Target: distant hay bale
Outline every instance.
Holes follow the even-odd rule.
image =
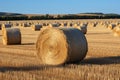
[[[108,27],[108,29],[112,30],[113,29],[116,27],[116,24],[109,24]]]
[[[16,23],[16,26],[19,26],[19,23]]]
[[[97,22],[95,23],[93,23],[93,27],[95,27],[99,24]]]
[[[47,28],[43,30],[41,30],[36,43],[37,54],[39,59],[40,59],[43,64],[52,65],[61,65],[65,63],[69,63],[78,62],[82,60],[83,60],[87,53],[88,49],[87,41],[85,36],[84,35],[79,29],[73,28]]]
[[[117,26],[120,25],[120,22],[117,22],[116,24]]]
[[[60,27],[65,27],[64,24],[65,23],[60,23]]]
[[[44,23],[41,25],[46,26],[47,26],[47,23]]]
[[[87,24],[83,24],[80,26],[73,26],[76,28],[80,30],[81,30],[82,33],[85,34],[87,33]]]
[[[87,32],[87,24],[83,24],[80,28],[80,29],[85,35]]]
[[[30,27],[30,24],[28,23],[23,23],[23,27]]]
[[[73,24],[73,27],[77,27],[81,25],[79,24]]]
[[[5,28],[2,34],[3,34],[2,41],[3,39],[3,45],[8,45],[17,44],[21,44],[21,34],[20,29],[16,28]]]
[[[32,25],[32,30],[37,31],[37,30],[41,30],[42,26],[43,25],[38,24],[36,25]]]
[[[67,25],[67,27],[72,27],[73,25],[73,24],[68,22]]]
[[[66,27],[67,25],[66,21],[65,23],[62,24]]]
[[[57,23],[53,23],[48,25],[50,27],[59,27],[61,25]]]
[[[29,27],[30,27],[30,24],[28,23],[20,23],[19,26],[20,28]]]
[[[61,22],[59,27],[67,27],[67,23],[63,22],[62,24]]]
[[[113,29],[113,33],[115,37],[120,37],[120,27],[116,27]]]
[[[102,26],[106,28],[108,28],[109,24],[107,23],[103,23],[103,25]]]
[[[21,28],[24,27],[24,23],[19,23],[19,27]]]
[[[3,24],[1,25],[2,29],[2,35],[3,33],[4,32],[6,28],[11,28],[11,24]]]
[[[2,28],[11,28],[12,25],[10,24],[2,24],[2,26],[1,24]]]

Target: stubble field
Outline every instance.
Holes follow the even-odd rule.
[[[29,27],[25,27],[21,28],[22,38],[22,44],[20,45],[9,45],[7,46],[3,45],[2,40],[2,33],[0,29],[0,80],[120,80],[120,37],[114,37],[111,30],[107,29],[108,28],[98,26],[96,27],[89,27],[88,25],[88,31],[86,35],[85,35],[87,39],[88,43],[88,52],[84,60],[79,63],[75,64],[66,64],[62,66],[48,66],[42,65],[37,57],[36,52],[36,48],[35,44],[40,31],[34,31]]]

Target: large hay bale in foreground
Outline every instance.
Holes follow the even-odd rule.
[[[88,48],[87,41],[84,35],[79,29],[73,28],[47,28],[41,31],[40,32],[38,39],[36,44],[37,54],[39,58],[43,64],[52,65],[60,65],[65,63],[69,63],[78,62],[84,59],[84,57],[85,57],[88,50]]]
[[[21,34],[20,29],[16,28],[5,28],[2,34],[3,34],[2,41],[3,39],[3,44],[6,45],[19,44],[21,44]]]

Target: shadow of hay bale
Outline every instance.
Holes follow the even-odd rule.
[[[48,65],[37,65],[33,66],[29,65],[27,66],[16,66],[18,67],[10,66],[0,66],[0,72],[13,71],[29,71],[40,70],[44,70],[52,68],[61,67],[63,66],[54,66],[50,65],[52,66]]]
[[[38,70],[42,70],[43,68],[44,67],[36,66],[30,66],[18,67],[10,67],[4,66],[6,67],[0,67],[0,72],[13,71],[25,71]]]
[[[97,33],[93,32],[95,33],[88,33],[88,35],[94,35],[103,34],[101,35],[108,34],[112,34],[108,32],[103,32],[99,33],[95,32]]]
[[[108,57],[94,58],[89,58],[84,60],[79,63],[83,65],[89,64],[102,65],[116,64],[120,64],[120,56],[115,56],[113,57]]]
[[[23,43],[20,45],[34,45],[36,43]]]

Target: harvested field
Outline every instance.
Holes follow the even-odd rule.
[[[112,31],[109,29],[105,27],[101,26],[92,27],[88,26],[87,29],[87,34],[85,35],[87,39],[88,43],[88,52],[84,60],[76,64],[66,64],[62,66],[49,66],[41,65],[41,64],[36,54],[36,42],[40,31],[34,31],[30,28],[32,27],[24,27],[20,28],[21,32],[22,41],[20,45],[3,45],[2,38],[2,32],[0,29],[0,80],[120,80],[120,37],[114,37]],[[74,20],[76,21],[70,20],[66,21],[59,21],[62,22],[72,22],[70,21],[76,22],[80,20]],[[109,21],[110,20],[97,20],[101,22]],[[86,20],[87,21],[94,22],[94,20]],[[113,22],[116,21],[120,21],[120,20],[112,20]],[[47,22],[47,21],[40,21],[42,22]],[[86,21],[84,20],[83,20],[84,23]],[[0,23],[4,23],[5,22],[0,22]],[[48,22],[52,22],[53,21],[49,21]],[[35,21],[38,22],[40,22],[39,21]]]

